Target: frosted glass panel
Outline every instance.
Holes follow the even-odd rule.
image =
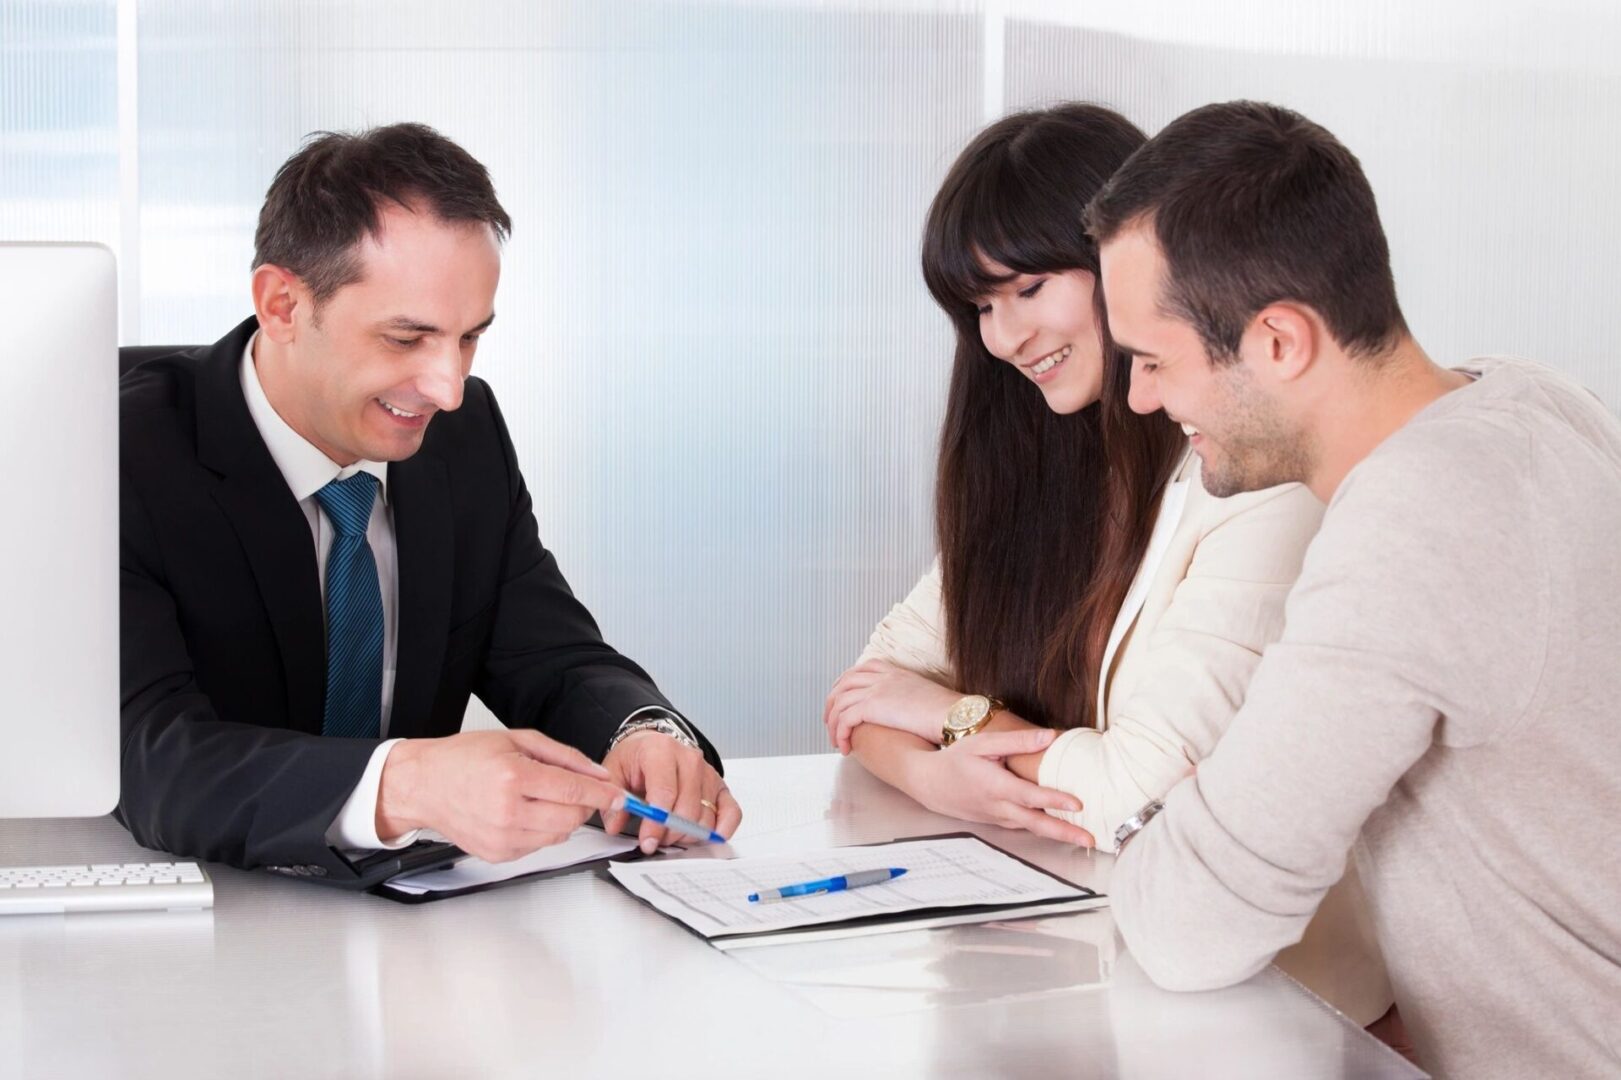
[[[0,0],[0,238],[124,240],[125,337],[149,343],[211,341],[245,315],[254,217],[274,170],[311,132],[417,119],[442,129],[487,163],[514,221],[494,329],[478,363],[500,396],[534,494],[543,536],[611,641],[644,664],[729,755],[820,750],[819,706],[826,688],[932,556],[929,491],[952,342],[916,268],[921,219],[945,169],[971,133],[1002,110],[1076,97],[1112,104],[1151,131],[1192,105],[1244,96],[1281,101],[1328,125],[1363,158],[1390,233],[1403,306],[1420,340],[1443,362],[1483,351],[1517,351],[1565,369],[1621,409],[1621,368],[1608,343],[1606,315],[1621,277],[1618,155],[1608,135],[1621,124],[1621,13],[1603,0],[1452,0],[1354,5],[1290,0],[1076,4],[1073,0],[768,2],[292,0],[246,4],[217,0]]]
[[[74,3],[46,0],[3,0],[0,4],[0,240],[90,240],[118,246],[119,199],[116,16],[114,1]]]

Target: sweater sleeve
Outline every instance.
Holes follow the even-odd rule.
[[[1340,878],[1362,826],[1437,741],[1454,748],[1478,745],[1518,719],[1532,700],[1548,637],[1547,568],[1530,529],[1514,515],[1533,503],[1525,490],[1524,445],[1501,439],[1465,445],[1423,444],[1366,460],[1342,483],[1288,603],[1286,630],[1258,666],[1243,707],[1209,758],[1171,792],[1162,811],[1120,856],[1111,880],[1116,920],[1135,958],[1157,983],[1181,991],[1214,988],[1248,979],[1299,938],[1325,893]]]
[[[1287,593],[1298,575],[1305,550],[1321,522],[1323,507],[1305,486],[1289,485],[1207,504],[1225,510],[1240,499],[1247,505],[1222,519],[1200,537],[1185,576],[1146,640],[1126,642],[1142,656],[1131,694],[1112,709],[1106,730],[1074,729],[1059,737],[1043,756],[1039,777],[1041,785],[1071,792],[1083,800],[1082,812],[1052,812],[1089,830],[1103,851],[1113,851],[1115,829],[1150,801],[1163,796],[1197,763],[1209,755],[1240,707],[1264,649],[1282,634]]]

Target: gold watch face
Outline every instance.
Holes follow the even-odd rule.
[[[986,718],[991,710],[991,700],[983,695],[968,695],[957,701],[947,713],[946,727],[955,732],[967,731]]]

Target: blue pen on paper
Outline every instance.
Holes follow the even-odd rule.
[[[668,810],[650,804],[627,792],[624,796],[624,810],[638,816],[658,823],[670,830],[698,839],[716,843],[728,843],[727,838],[718,833]]]
[[[793,884],[749,894],[747,901],[753,903],[772,903],[791,898],[840,891],[888,882],[906,873],[907,869],[891,867],[857,872],[819,880]]]

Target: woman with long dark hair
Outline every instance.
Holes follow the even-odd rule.
[[[953,165],[928,214],[922,257],[926,286],[956,326],[957,346],[942,434],[936,489],[937,564],[878,626],[865,653],[829,692],[824,717],[832,743],[937,812],[1113,851],[1115,829],[1167,792],[1212,750],[1236,712],[1261,651],[1282,632],[1283,604],[1324,508],[1299,484],[1217,499],[1205,492],[1186,435],[1162,413],[1139,416],[1129,409],[1130,363],[1109,340],[1098,286],[1099,254],[1082,226],[1083,207],[1146,136],[1126,119],[1100,106],[1070,104],[1006,117],[980,132]],[[1352,880],[1280,962],[1364,1025],[1383,1014],[1392,998]]]

